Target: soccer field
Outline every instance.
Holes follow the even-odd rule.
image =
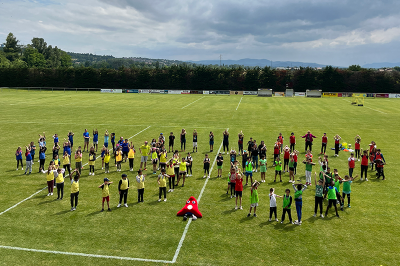
[[[2,148],[0,172],[1,187],[0,200],[0,256],[4,265],[69,265],[73,264],[120,265],[145,265],[175,263],[182,265],[240,265],[246,263],[261,265],[396,265],[399,260],[400,230],[398,223],[400,216],[399,203],[399,173],[394,171],[399,165],[395,158],[395,149],[399,146],[400,120],[400,105],[397,99],[366,99],[363,107],[352,106],[347,98],[267,98],[252,96],[109,94],[95,92],[36,92],[4,90],[0,92],[0,144]],[[369,182],[357,180],[352,183],[351,207],[339,212],[341,218],[336,218],[332,209],[326,218],[313,217],[315,190],[314,182],[303,194],[303,222],[301,226],[277,222],[269,222],[269,189],[274,186],[276,194],[283,195],[286,188],[290,188],[294,196],[288,173],[282,174],[283,182],[274,183],[273,146],[280,131],[285,138],[283,145],[289,144],[290,133],[294,132],[297,140],[296,149],[300,151],[296,178],[305,182],[305,167],[301,162],[305,157],[303,136],[309,130],[318,138],[314,140],[313,151],[315,163],[321,147],[321,136],[326,132],[329,138],[327,152],[331,169],[337,168],[341,177],[348,173],[348,152],[340,152],[338,157],[333,156],[334,135],[339,134],[344,142],[354,144],[354,138],[358,133],[362,138],[361,147],[366,150],[370,141],[375,141],[386,158],[385,181],[375,179],[375,171],[368,170]],[[110,174],[105,175],[99,158],[96,162],[96,175],[88,176],[89,166],[84,167],[80,181],[79,205],[76,211],[71,212],[69,198],[70,187],[69,178],[65,180],[64,200],[56,201],[56,194],[47,198],[46,175],[38,172],[37,150],[32,174],[28,176],[16,170],[15,152],[18,146],[23,148],[33,140],[38,147],[38,134],[46,133],[47,141],[46,168],[51,158],[52,135],[58,133],[61,144],[69,129],[75,133],[74,148],[83,144],[82,134],[86,127],[92,136],[92,129],[98,129],[100,148],[103,142],[105,130],[116,133],[116,140],[121,136],[132,141],[136,149],[134,172],[130,172],[128,163],[123,163],[121,173],[110,162]],[[266,143],[268,168],[265,182],[258,189],[260,201],[257,210],[258,217],[246,217],[250,204],[250,186],[245,187],[243,193],[243,210],[235,210],[235,199],[226,196],[229,155],[224,155],[223,178],[217,178],[217,166],[212,167],[211,179],[203,179],[203,157],[208,152],[213,163],[222,143],[222,134],[227,127],[230,133],[230,147],[237,149],[237,134],[242,130],[245,135],[245,146],[250,137]],[[138,204],[135,176],[140,164],[139,146],[158,137],[161,132],[167,137],[171,131],[176,135],[175,147],[180,149],[179,134],[183,127],[187,132],[186,153],[192,149],[192,131],[197,128],[199,152],[193,154],[193,176],[186,178],[185,186],[167,194],[168,202],[158,202],[157,175],[152,175],[151,166],[147,167],[144,197],[144,203]],[[201,197],[199,208],[203,215],[202,219],[184,221],[176,215],[190,196]],[[116,208],[119,198],[117,187],[122,173],[126,173],[131,183],[128,199],[129,208]],[[110,186],[110,204],[113,212],[101,212],[101,185],[105,176],[115,183]],[[208,136],[211,130],[215,135],[214,151],[209,153]],[[282,214],[282,199],[277,199],[278,219]],[[355,174],[360,174],[360,162],[356,162]],[[88,152],[83,154],[83,164],[88,163]],[[297,219],[293,201],[292,216]],[[260,172],[254,173],[255,179],[260,180]],[[313,171],[319,171],[319,166],[314,166]]]

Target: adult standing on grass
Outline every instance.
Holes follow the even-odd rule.
[[[227,153],[229,152],[229,133],[227,129],[225,129],[225,131],[223,133],[223,154],[225,154],[225,148]]]
[[[83,153],[85,150],[85,146],[86,148],[89,153],[89,142],[90,138],[89,133],[86,128],[83,134],[84,140],[84,144]]]
[[[335,144],[335,154],[334,156],[338,157],[339,155],[339,146],[341,138],[337,133],[334,138]]]
[[[148,156],[150,152],[151,147],[150,146],[148,143],[148,141],[145,141],[143,145],[140,147],[141,159],[140,169],[142,169],[143,164],[144,162],[144,170],[147,170],[146,166],[147,164]]]
[[[312,151],[312,149],[313,139],[317,137],[315,136],[309,131],[306,132],[308,133],[301,137],[304,138],[305,138],[305,151],[307,151],[309,146],[309,150]]]
[[[186,145],[186,130],[184,129],[182,129],[180,136],[181,147],[181,151],[185,151]]]
[[[212,131],[210,131],[209,138],[210,153],[211,152],[213,152],[214,139],[214,135]]]

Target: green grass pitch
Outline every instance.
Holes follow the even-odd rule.
[[[132,184],[128,197],[129,208],[116,208],[118,201],[117,185],[121,174],[111,167],[108,177],[115,183],[110,186],[112,212],[101,213],[101,191],[98,187],[105,176],[101,168],[101,160],[96,161],[96,176],[88,176],[88,165],[84,169],[80,182],[79,206],[76,212],[70,212],[69,194],[70,186],[66,178],[65,199],[57,202],[55,196],[47,197],[47,190],[43,190],[14,208],[0,215],[0,249],[1,263],[5,265],[144,265],[165,264],[173,259],[187,224],[175,215],[190,196],[198,197],[204,184],[202,165],[203,155],[209,151],[208,134],[212,130],[216,135],[214,152],[209,155],[213,161],[222,141],[223,130],[229,127],[231,147],[237,148],[237,133],[243,130],[246,144],[250,137],[265,141],[268,151],[267,183],[260,184],[258,218],[247,218],[250,188],[245,186],[243,198],[243,210],[234,210],[235,201],[226,195],[228,166],[225,154],[224,178],[217,178],[215,166],[199,203],[203,218],[191,222],[176,260],[178,265],[238,265],[248,263],[260,265],[396,265],[399,260],[400,226],[398,167],[396,153],[399,146],[400,120],[400,102],[396,99],[366,99],[364,107],[352,106],[346,98],[266,98],[251,96],[116,94],[102,94],[98,92],[55,92],[9,91],[3,89],[0,93],[0,136],[1,154],[0,179],[1,183],[0,213],[47,186],[45,175],[37,173],[39,165],[36,158],[32,175],[27,176],[16,170],[15,149],[38,139],[38,133],[46,132],[48,146],[52,141],[51,135],[57,132],[62,140],[70,129],[75,133],[74,146],[83,145],[82,134],[85,128],[99,130],[99,143],[103,144],[103,133],[107,129],[118,136],[130,137],[137,149],[146,140],[150,141],[162,132],[167,135],[172,131],[178,136],[182,127],[188,131],[186,152],[192,148],[192,131],[197,128],[199,152],[194,154],[194,175],[186,179],[185,187],[168,194],[168,201],[158,203],[157,177],[148,170],[143,204],[137,204],[137,192],[134,185],[135,172],[130,172],[127,163],[122,164],[122,173],[126,173]],[[352,208],[345,208],[339,220],[331,210],[326,219],[313,217],[315,189],[313,185],[303,193],[303,224],[299,226],[269,222],[269,188],[274,187],[280,196],[286,188],[292,189],[287,172],[283,176],[283,183],[274,183],[272,163],[273,144],[280,131],[285,138],[284,145],[288,144],[290,133],[294,132],[297,139],[296,149],[300,151],[299,162],[304,158],[304,139],[300,138],[309,130],[317,136],[313,148],[314,159],[318,157],[322,134],[326,132],[329,138],[327,151],[332,169],[337,168],[342,176],[347,173],[347,160],[349,153],[341,152],[339,157],[333,157],[333,136],[338,133],[343,140],[354,145],[354,137],[358,134],[362,136],[361,147],[365,150],[373,139],[381,149],[387,163],[385,169],[386,181],[377,180],[373,171],[368,172],[370,182],[361,182],[358,178],[352,185]],[[162,262],[130,261],[113,258],[76,256],[68,253],[78,253],[157,260]],[[4,246],[40,250],[66,252],[64,255],[3,248]],[[305,166],[299,163],[297,178],[305,179]],[[282,199],[277,199],[279,220],[282,213]],[[136,154],[134,170],[139,168],[140,154]],[[355,173],[360,173],[360,162],[356,162]],[[51,155],[50,149],[47,153],[46,166]],[[297,218],[293,203],[292,216]],[[84,153],[84,164],[88,159],[88,154]],[[254,178],[260,179],[259,171]]]

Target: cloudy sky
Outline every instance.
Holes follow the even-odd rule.
[[[244,58],[267,59],[278,61],[299,61],[344,66],[377,62],[400,62],[400,54],[398,50],[400,43],[400,1],[340,0],[282,0],[276,1],[172,0],[73,0],[68,1],[48,0],[0,0],[0,42],[4,42],[8,33],[12,32],[23,44],[28,44],[33,37],[43,37],[47,43],[67,51],[113,55],[117,57],[143,57],[188,60],[219,59],[220,53],[224,59],[240,59]]]

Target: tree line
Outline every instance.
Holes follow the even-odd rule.
[[[198,65],[184,63],[175,65],[161,65],[156,63],[136,64],[127,65],[122,63],[111,68],[107,66],[83,66],[73,67],[71,56],[62,50],[47,44],[42,38],[33,38],[32,43],[22,47],[11,32],[7,37],[5,45],[0,54],[0,86],[7,87],[60,87],[83,88],[108,88],[174,90],[243,90],[254,91],[260,88],[269,88],[275,91],[283,91],[287,88],[292,88],[296,91],[303,92],[309,89],[318,89],[328,92],[400,92],[400,69],[396,68],[390,71],[381,71],[369,69],[364,69],[359,66],[351,66],[347,69],[341,69],[328,66],[322,69],[306,68],[280,70],[267,67],[262,68],[258,67]],[[108,58],[113,61],[119,58]]]

